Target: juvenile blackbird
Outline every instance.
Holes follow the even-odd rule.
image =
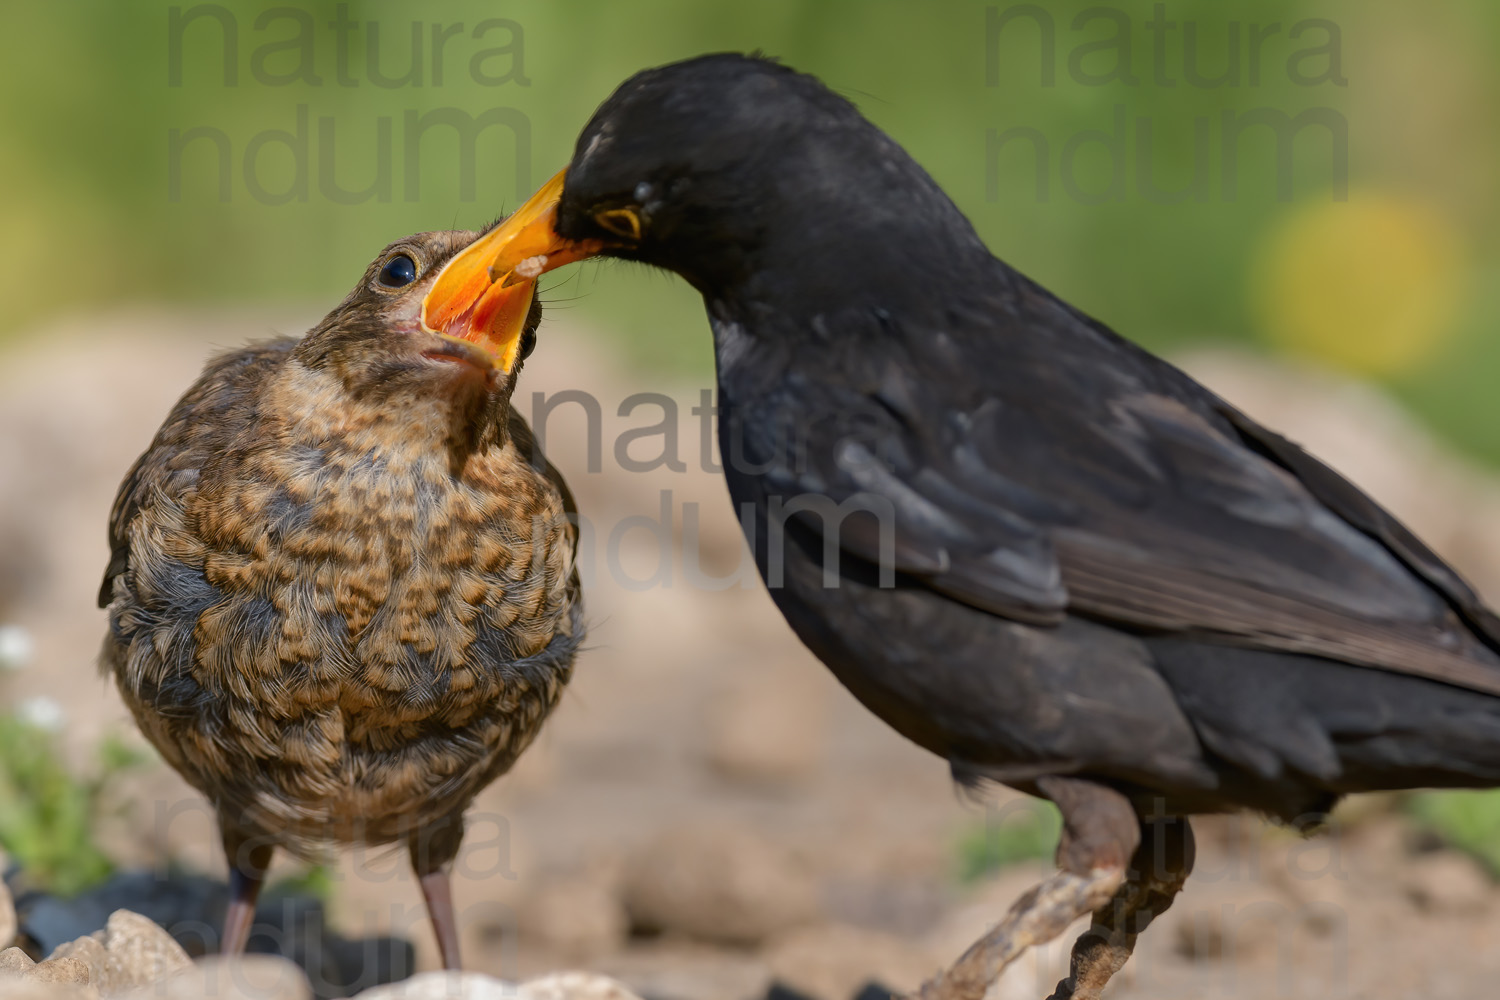
[[[791,627],[865,705],[914,742],[946,758],[960,782],[992,780],[1053,800],[1063,815],[1058,872],[921,994],[976,999],[1020,950],[1095,912],[1056,997],[1095,997],[1129,955],[1137,931],[1168,906],[1193,863],[1188,815],[1248,808],[1291,823],[1325,814],[1344,793],[1423,786],[1478,787],[1500,784],[1500,622],[1453,570],[1362,492],[1309,454],[993,257],[956,206],[900,147],[814,78],[756,58],[718,54],[637,74],[605,101],[580,135],[571,164],[508,221],[469,249],[452,273],[488,273],[500,286],[595,252],[675,270],[703,294],[714,335],[719,383],[719,439],[729,487],[768,586]],[[438,283],[427,304],[432,313],[464,298]]]
[[[392,243],[376,258],[349,296],[300,340],[275,340],[224,354],[209,363],[123,481],[110,518],[111,559],[98,600],[110,613],[102,660],[147,739],[215,806],[232,877],[223,952],[244,951],[262,878],[276,846],[309,857],[329,843],[406,844],[447,967],[459,966],[458,937],[447,872],[462,838],[464,810],[529,744],[569,678],[583,632],[571,498],[561,477],[535,453],[531,431],[509,402],[540,316],[532,281],[499,289],[436,333],[420,324],[421,300],[445,262],[476,238],[473,232],[434,232]]]

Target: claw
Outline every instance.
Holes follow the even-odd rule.
[[[1003,920],[972,946],[947,970],[925,983],[909,1000],[982,1000],[992,983],[1003,973],[1005,968],[1028,948],[1054,939],[1078,918],[1106,906],[1125,881],[1124,867],[1096,868],[1085,876],[1062,870],[1024,894],[1012,907]]]

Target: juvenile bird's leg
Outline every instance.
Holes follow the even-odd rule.
[[[1153,919],[1168,908],[1190,874],[1195,858],[1195,843],[1187,818],[1171,817],[1143,821],[1141,843],[1132,860],[1128,876],[1110,901],[1095,912],[1092,926],[1074,943],[1070,976],[1060,982],[1050,1000],[1097,1000],[1113,975],[1121,969],[1130,956],[1138,936]]]
[[[274,847],[266,837],[246,834],[221,819],[222,840],[229,867],[229,897],[220,947],[221,955],[236,955],[244,953],[253,924],[257,899],[272,858]]]
[[[463,834],[461,819],[452,818],[422,827],[409,840],[411,864],[421,888],[445,969],[457,971],[461,969],[459,935],[451,888],[450,874],[451,864],[457,855]]]
[[[1140,838],[1140,821],[1126,797],[1110,788],[1079,779],[1051,777],[1038,780],[1038,788],[1061,809],[1064,827],[1057,854],[1059,872],[1022,896],[999,924],[966,951],[952,966],[923,985],[912,1000],[981,1000],[993,982],[1027,948],[1053,939],[1078,917],[1102,907],[1123,884],[1127,860],[1134,854]]]

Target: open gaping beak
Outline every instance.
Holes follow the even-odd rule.
[[[513,366],[537,277],[550,269],[597,254],[604,247],[600,241],[569,241],[557,235],[554,226],[566,170],[555,175],[518,210],[447,263],[423,301],[423,322],[425,329],[473,341],[486,341],[506,372]]]

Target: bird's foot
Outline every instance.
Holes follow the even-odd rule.
[[[459,933],[453,901],[450,877],[446,868],[417,876],[428,909],[444,968],[450,971],[462,971]]]
[[[444,968],[450,971],[461,971],[460,938],[449,872],[460,845],[463,833],[462,818],[449,817],[426,825],[414,832],[409,841],[410,859],[426,904]]]
[[[1070,975],[1059,983],[1053,994],[1046,1000],[1098,1000],[1111,978],[1122,969],[1132,954],[1139,929],[1130,929],[1130,915],[1136,912],[1147,889],[1141,883],[1127,881],[1104,907],[1096,913],[1093,924],[1074,944],[1071,957]]]
[[[982,1000],[990,985],[1003,973],[1004,969],[1029,947],[1052,940],[1079,917],[1104,907],[1120,889],[1126,876],[1122,866],[1095,868],[1086,875],[1065,871],[1059,872],[1026,893],[1012,907],[1004,919],[971,947],[949,968],[924,984],[909,1000]]]
[[[1098,1000],[1112,977],[1119,972],[1130,958],[1137,939],[1153,919],[1167,909],[1182,888],[1193,865],[1195,850],[1191,829],[1186,819],[1148,821],[1142,825],[1142,841],[1132,862],[1130,877],[1121,885],[1107,904],[1095,912],[1092,925],[1073,946],[1069,976],[1060,982],[1048,1000]]]
[[[219,950],[225,955],[243,954],[252,930],[257,900],[274,852],[273,844],[267,836],[247,834],[220,819],[224,847],[229,866],[229,896]]]

